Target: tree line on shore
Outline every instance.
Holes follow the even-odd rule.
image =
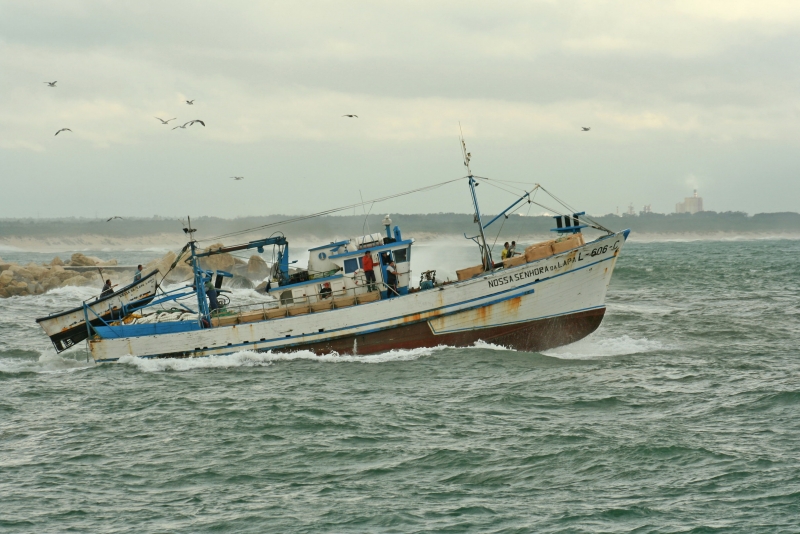
[[[791,212],[757,214],[750,216],[742,212],[720,212],[707,211],[694,214],[672,214],[642,213],[636,216],[605,215],[591,217],[598,223],[613,230],[629,228],[635,232],[650,233],[716,233],[721,232],[744,233],[796,233],[800,231],[800,214]],[[122,219],[108,222],[104,219],[0,219],[0,238],[29,238],[40,239],[91,235],[124,238],[174,234],[177,238],[183,236],[183,224],[179,218],[159,218]],[[288,235],[343,236],[383,231],[382,215],[323,216],[268,228],[269,233],[279,229]],[[448,235],[475,234],[475,227],[472,214],[456,213],[437,213],[433,214],[392,214],[393,225],[399,225],[406,236],[418,233]],[[198,229],[198,239],[210,235],[227,234],[291,219],[287,214],[229,219],[210,217],[193,218],[192,226]],[[556,224],[551,216],[527,216],[512,214],[505,220],[494,223],[493,229],[503,223],[505,232],[524,235],[545,234]],[[484,221],[488,221],[492,215],[484,215]]]

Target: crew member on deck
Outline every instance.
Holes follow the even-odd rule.
[[[102,289],[100,296],[100,298],[103,298],[109,295],[113,294],[112,284],[110,279],[107,279]]]
[[[331,286],[329,282],[325,282],[323,285],[322,289],[320,291],[319,295],[321,299],[326,299],[331,297],[332,291]]]
[[[510,258],[518,254],[516,251],[516,242],[514,241],[512,241],[509,250],[509,255],[508,257]]]
[[[136,282],[140,281],[142,277],[142,266],[141,264],[137,266],[137,270],[134,276],[133,281]]]
[[[504,242],[504,247],[501,253],[501,259],[503,260],[507,259],[511,256],[511,252],[510,247],[508,242]]]
[[[390,261],[386,268],[388,292],[387,290],[387,298],[391,298],[398,295],[397,289],[398,275],[394,261]]]
[[[209,311],[212,312],[219,309],[219,304],[217,298],[217,291],[210,277],[206,282],[204,286],[206,294],[209,300]]]
[[[374,272],[374,264],[371,253],[368,249],[362,259],[363,267],[365,274],[369,292],[375,290],[376,278]]]

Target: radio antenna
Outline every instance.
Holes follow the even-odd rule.
[[[463,132],[460,121],[459,122],[460,138],[463,157],[464,159],[464,166],[467,168],[469,177],[473,175],[472,174],[470,167],[471,153],[467,152],[465,141],[463,134]]]
[[[191,227],[191,221],[190,216],[187,216],[187,224],[183,229],[184,233],[189,235],[190,239],[190,241],[194,242],[195,241],[193,233],[197,231],[197,230]]]

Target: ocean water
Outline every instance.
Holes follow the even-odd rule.
[[[482,343],[465,350],[447,347],[364,356],[241,353],[215,359],[145,361],[129,357],[119,365],[88,364],[82,347],[57,357],[33,319],[92,294],[88,288],[65,288],[40,296],[0,300],[0,532],[38,532],[800,532],[800,280],[794,260],[800,255],[800,240],[631,243],[622,252],[608,295],[608,312],[600,329],[584,341],[542,353],[522,353]],[[437,246],[435,256],[459,256]]]

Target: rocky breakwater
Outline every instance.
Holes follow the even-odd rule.
[[[105,261],[76,252],[68,262],[63,262],[59,257],[55,257],[51,262],[42,264],[30,263],[23,265],[3,262],[0,258],[0,298],[6,298],[14,296],[39,295],[55,288],[70,286],[85,286],[96,285],[99,289],[102,285],[102,280],[99,271],[89,271],[79,272],[70,270],[69,267],[105,267],[118,265],[116,260]]]
[[[0,258],[0,298],[43,294],[53,289],[69,286],[95,286],[99,292],[105,279],[110,279],[118,288],[132,282],[135,268],[126,268],[119,266],[117,260],[104,261],[81,253],[74,253],[66,263],[57,256],[50,262],[40,264],[30,263],[23,265],[5,262]],[[228,254],[220,254],[200,259],[201,267],[210,270],[222,270],[234,275],[232,279],[225,278],[225,286],[236,288],[251,288],[269,275],[269,267],[259,256],[254,255],[246,261]],[[192,268],[186,262],[185,255],[176,263],[177,255],[171,251],[164,256],[148,263],[142,268],[145,275],[155,270],[160,271],[159,283],[176,284],[193,281]],[[222,245],[212,245],[211,250]],[[106,266],[114,269],[103,270]]]
[[[228,287],[246,289],[250,289],[254,288],[254,284],[263,281],[270,273],[270,269],[264,260],[259,255],[253,255],[246,261],[240,258],[227,253],[214,255],[200,258],[200,264],[202,268],[210,270],[220,270],[233,274],[233,279],[225,278],[224,287]],[[221,248],[223,245],[219,243],[210,246],[202,250],[205,252]]]

